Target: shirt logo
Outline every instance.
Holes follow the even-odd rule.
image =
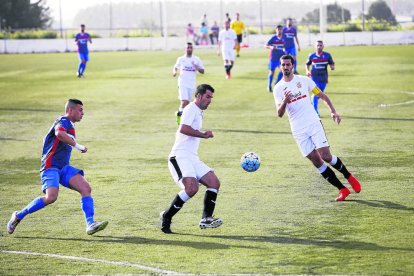
[[[301,88],[302,86],[300,82],[297,82],[296,84],[297,88]]]

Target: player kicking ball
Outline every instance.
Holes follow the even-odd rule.
[[[207,84],[202,84],[197,87],[195,95],[195,100],[185,107],[181,120],[180,125],[176,133],[176,137],[174,145],[170,153],[168,165],[171,174],[176,184],[180,187],[181,191],[176,195],[169,208],[161,212],[161,231],[167,234],[172,233],[170,226],[174,215],[182,208],[184,204],[198,192],[199,187],[199,183],[203,184],[207,189],[205,193],[203,214],[199,226],[201,229],[219,227],[224,222],[219,218],[214,218],[213,214],[220,185],[220,182],[213,170],[200,160],[197,153],[201,137],[204,139],[214,138],[212,130],[202,131],[203,112],[207,109],[213,99],[214,88]]]
[[[84,114],[82,101],[75,99],[69,99],[65,106],[65,115],[58,117],[52,126],[44,139],[40,173],[42,185],[42,190],[45,196],[36,198],[20,211],[15,211],[7,225],[7,230],[9,234],[13,234],[18,224],[29,214],[36,212],[53,203],[57,200],[59,192],[59,184],[65,187],[79,192],[81,196],[81,207],[84,213],[86,224],[86,234],[91,235],[106,228],[108,221],[98,222],[94,220],[94,201],[91,195],[91,187],[84,177],[84,172],[80,169],[70,166],[69,162],[71,155],[72,147],[85,154],[88,149],[84,146],[77,143],[75,139],[76,138],[74,124],[82,119]]]

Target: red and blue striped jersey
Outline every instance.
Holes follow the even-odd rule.
[[[327,52],[323,52],[319,55],[316,52],[309,54],[308,58],[306,62],[307,66],[312,64],[311,74],[314,81],[321,83],[327,83],[328,81],[328,72],[327,70],[328,64],[334,64],[334,62],[332,56]]]
[[[273,61],[278,61],[282,55],[283,56],[285,53],[285,40],[282,38],[280,38],[276,35],[275,35],[267,42],[267,46],[271,46],[275,47],[270,51],[270,60]]]
[[[283,37],[285,41],[285,48],[294,48],[295,46],[295,42],[294,40],[297,34],[297,31],[295,27],[291,27],[291,28],[285,26],[283,29]]]
[[[87,54],[88,52],[88,42],[90,39],[90,35],[87,33],[78,33],[75,38],[75,40],[78,46],[78,51],[79,53],[83,53]]]
[[[54,123],[48,132],[44,139],[42,155],[41,162],[41,167],[40,172],[50,168],[55,168],[62,169],[64,166],[69,165],[69,161],[71,156],[72,148],[70,145],[62,142],[58,139],[55,133],[58,131],[64,131],[68,134],[74,138],[76,137],[75,132],[74,124],[70,121],[68,117],[60,116]]]

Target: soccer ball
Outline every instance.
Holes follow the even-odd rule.
[[[257,170],[260,166],[260,158],[258,154],[253,152],[246,152],[248,153],[244,153],[241,158],[241,166],[245,171],[249,172],[253,172]]]

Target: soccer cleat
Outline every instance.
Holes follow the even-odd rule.
[[[164,215],[165,211],[162,211],[160,214],[161,228],[162,232],[166,233],[167,234],[171,234],[172,232],[170,228],[171,224],[171,218],[166,218]]]
[[[270,93],[274,92],[272,90],[272,87],[270,85],[267,89],[268,92]]]
[[[21,221],[17,218],[16,214],[17,216],[17,211],[14,211],[12,215],[10,220],[9,221],[7,225],[7,230],[9,234],[12,234],[15,230],[15,229],[20,222]]]
[[[339,190],[339,195],[336,199],[336,201],[344,201],[346,197],[350,194],[350,190],[347,188],[343,188]]]
[[[223,220],[219,218],[209,217],[205,218],[202,218],[199,224],[199,225],[201,229],[212,228],[216,228],[222,225],[223,224]]]
[[[182,117],[182,111],[177,111],[175,114],[177,118],[176,119],[178,125],[180,125],[181,115]]]
[[[94,222],[88,225],[86,229],[86,233],[89,235],[92,235],[97,232],[100,231],[104,230],[107,226],[108,225],[108,221],[103,221],[105,222]]]
[[[357,193],[359,193],[361,190],[361,186],[358,180],[352,175],[349,175],[351,176],[347,179],[353,190]]]
[[[229,72],[230,73],[226,73],[226,79],[230,79],[231,77],[231,73]]]

